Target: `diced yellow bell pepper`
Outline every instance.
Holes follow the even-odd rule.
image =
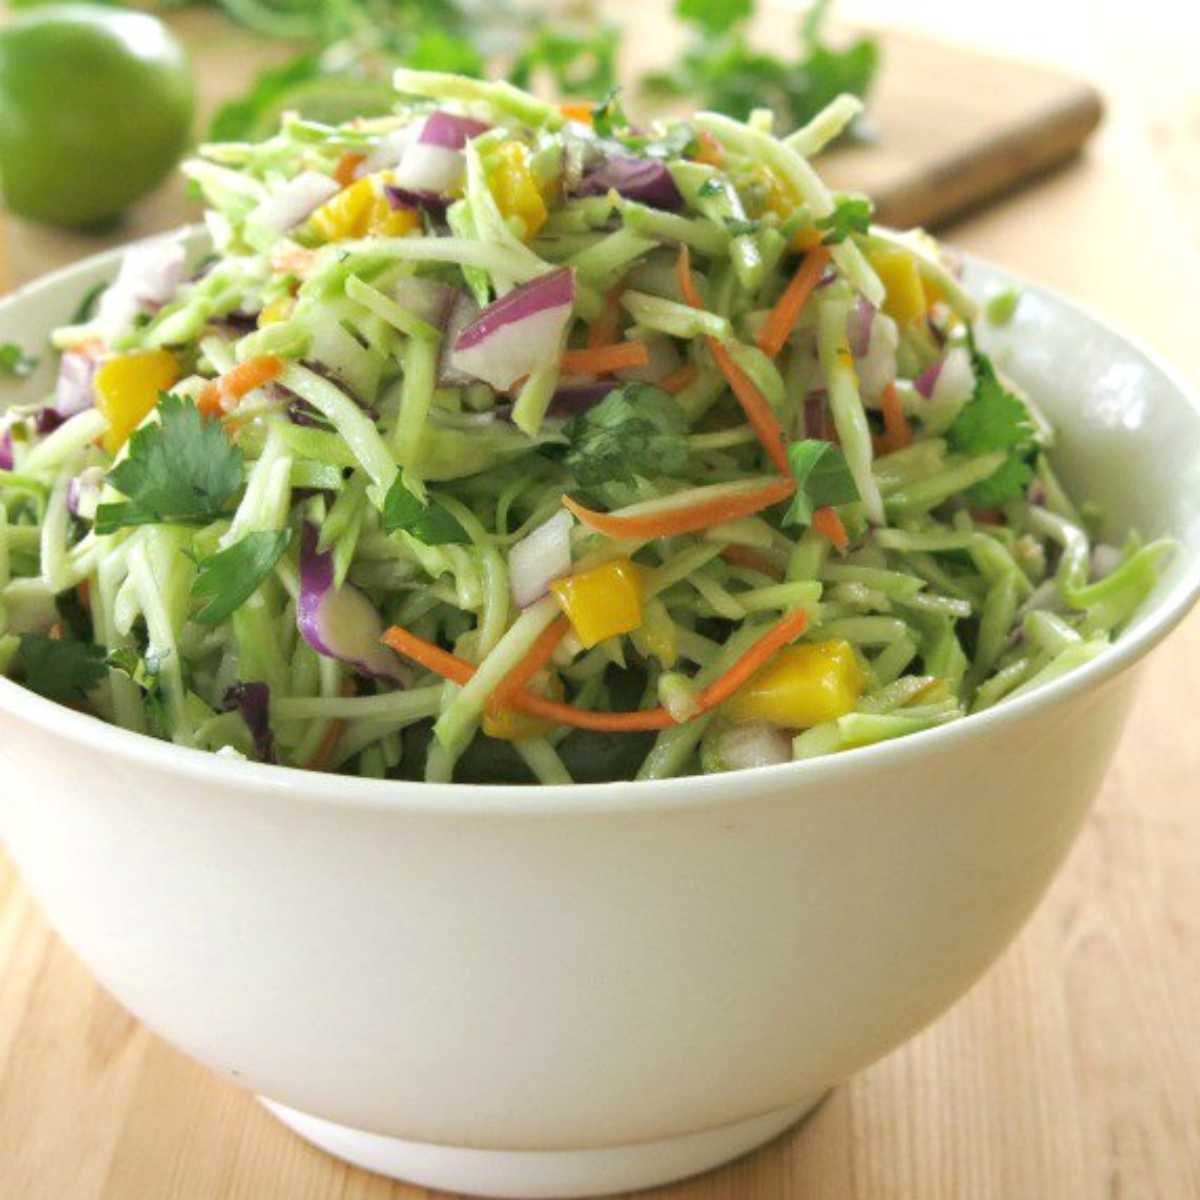
[[[310,228],[326,242],[365,236],[378,193],[373,179],[367,176],[344,188],[314,212],[309,219]]]
[[[94,383],[97,408],[108,418],[109,426],[102,439],[103,448],[111,455],[116,455],[132,432],[158,403],[160,393],[172,387],[181,377],[175,357],[168,351],[160,349],[118,355],[103,362],[96,372]]]
[[[287,319],[291,314],[295,306],[295,300],[290,294],[277,297],[262,308],[258,316],[257,323],[259,327],[281,322]]]
[[[522,226],[524,239],[529,241],[549,218],[546,204],[529,164],[529,151],[523,143],[514,140],[503,143],[495,152],[492,164],[488,172],[488,184],[503,217],[518,219]]]
[[[382,237],[401,237],[421,228],[421,219],[417,210],[406,208],[393,209],[385,195],[378,195],[373,203],[368,222],[368,232]]]
[[[643,586],[639,569],[629,558],[621,557],[589,570],[552,582],[550,588],[583,646],[588,649],[608,638],[631,631],[641,626],[643,619]]]
[[[884,285],[887,294],[883,304],[884,311],[902,325],[922,320],[927,312],[926,295],[914,256],[902,250],[882,249],[869,252],[868,259]]]
[[[853,709],[864,689],[865,679],[851,646],[841,639],[814,643],[802,643],[782,650],[726,703],[723,711],[737,723],[761,720],[788,729],[801,729],[842,716]]]

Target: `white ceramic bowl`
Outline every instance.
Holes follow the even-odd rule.
[[[567,1197],[653,1184],[717,1164],[783,1130],[830,1088],[897,1045],[952,1004],[1002,950],[1035,906],[1068,849],[1108,764],[1134,693],[1135,664],[1183,617],[1200,588],[1200,408],[1165,367],[1083,311],[1028,286],[1013,325],[988,340],[1008,371],[1040,399],[1062,432],[1057,461],[1072,490],[1105,503],[1114,529],[1173,535],[1181,545],[1152,600],[1111,651],[1041,691],[944,728],[824,760],[714,777],[571,788],[443,786],[328,777],[216,758],[115,729],[0,680],[1,833],[54,926],[120,1001],[166,1039],[262,1097],[299,1133],[354,1162],[430,1185],[485,1194]],[[51,277],[0,302],[0,339],[33,344],[70,312],[84,287],[113,273],[118,255],[106,255]],[[967,282],[980,292],[1009,278],[972,262]]]

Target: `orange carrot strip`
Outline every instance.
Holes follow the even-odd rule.
[[[705,163],[720,168],[724,162],[724,151],[719,141],[706,131],[700,131],[697,136],[698,148],[696,152],[692,157],[694,161]]]
[[[320,744],[310,760],[303,768],[307,770],[323,771],[327,768],[345,729],[345,720],[336,717],[330,723]],[[356,695],[356,687],[352,680],[346,680],[341,687],[341,695],[345,697]]]
[[[232,406],[231,402],[264,385],[278,376],[283,368],[283,361],[274,355],[262,355],[246,360],[207,385],[200,396],[197,405],[201,412],[215,417]]]
[[[745,683],[781,649],[790,643],[803,632],[807,625],[807,612],[802,608],[783,617],[742,655],[728,671],[697,693],[696,699],[702,711],[707,711],[721,704]]]
[[[626,732],[669,728],[677,723],[665,708],[613,713],[595,711],[534,695],[523,689],[518,689],[507,698],[511,707],[569,726],[609,732]],[[807,612],[798,610],[782,618],[745,652],[727,672],[697,693],[699,712],[705,712],[720,705],[754,675],[776,652],[799,636],[807,626]],[[476,671],[472,665],[397,626],[391,626],[381,639],[393,649],[436,672],[459,683],[466,683]]]
[[[886,453],[902,449],[910,444],[913,439],[912,432],[904,413],[903,408],[894,384],[889,383],[881,395],[881,406],[885,428],[884,442],[887,448]]]
[[[978,523],[996,526],[1001,526],[1005,524],[1005,519],[1003,514],[999,509],[971,507],[968,511],[972,519]]]
[[[619,343],[592,348],[564,351],[561,362],[561,369],[568,374],[603,374],[626,368],[644,366],[650,362],[647,345],[638,339]]]
[[[757,338],[757,344],[767,355],[773,358],[780,352],[813,290],[819,281],[829,258],[829,250],[823,246],[817,246],[807,252],[801,264],[769,315]]]
[[[333,173],[333,177],[340,187],[345,188],[355,181],[355,171],[365,159],[363,155],[347,151],[340,156]]]
[[[80,583],[77,589],[80,601],[83,607],[89,611],[91,610],[91,586],[89,578],[85,578]]]
[[[847,532],[836,510],[828,505],[814,511],[812,522],[812,527],[825,537],[841,552],[845,551],[849,541]]]
[[[588,327],[587,348],[594,349],[612,345],[617,341],[620,328],[620,310],[619,299],[624,287],[623,283],[619,283],[606,294],[604,312]]]
[[[697,366],[693,363],[687,363],[658,382],[659,387],[670,394],[675,395],[681,392],[697,378],[699,372]]]
[[[527,654],[499,683],[489,698],[487,705],[489,712],[494,715],[507,705],[512,695],[525,687],[532,677],[548,663],[558,645],[570,629],[570,624],[566,617],[560,617],[549,625],[537,638]]]
[[[743,567],[782,581],[785,577],[783,572],[769,559],[753,548],[737,544],[728,544],[721,552],[720,557],[732,565]]]
[[[719,340],[709,337],[706,342],[719,368],[731,387],[769,458],[783,474],[790,475],[783,430],[769,405],[752,381],[735,362],[726,347]],[[691,276],[689,248],[683,245],[677,260],[677,274],[682,294],[690,307],[703,308],[701,300]]]
[[[686,507],[645,514],[601,513],[587,508],[568,496],[563,497],[563,505],[590,529],[618,540],[646,540],[695,532],[729,521],[752,515],[792,495],[796,486],[792,479],[780,479],[755,490],[703,501]]]
[[[593,112],[592,107],[589,103],[576,101],[562,102],[558,107],[561,114],[568,119],[572,120],[591,126],[593,122]]]

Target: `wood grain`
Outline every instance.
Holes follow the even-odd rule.
[[[1200,687],[1200,613],[1195,613],[1150,661],[1124,742],[1077,846],[1035,917],[995,967],[952,1011],[896,1053],[836,1090],[808,1122],[751,1156],[697,1180],[643,1194],[661,1200],[1185,1200],[1200,1196],[1200,747],[1192,714]],[[8,865],[0,861],[0,1197],[44,1200],[425,1200],[433,1194],[358,1172],[319,1154],[277,1125],[249,1097],[194,1065],[130,1021],[50,932]],[[961,36],[1007,40],[1006,49],[1030,47],[1094,71],[1104,82],[1112,118],[1088,156],[953,232],[955,242],[1075,296],[1154,345],[1200,381],[1200,343],[1194,331],[1200,262],[1198,209],[1188,181],[1200,178],[1200,128],[1182,119],[1200,108],[1194,71],[1167,87],[1156,64],[1184,59],[1186,42],[1167,0],[1147,0],[1141,36],[1114,2],[1089,6],[1089,20],[1034,0],[988,7],[910,0],[907,19],[952,23]],[[848,15],[892,12],[892,5],[846,2]]]

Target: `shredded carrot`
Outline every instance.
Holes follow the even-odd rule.
[[[718,339],[710,337],[706,341],[719,368],[731,387],[769,458],[783,474],[790,475],[783,429],[766,400],[752,381],[735,362],[726,347]],[[677,260],[677,275],[682,294],[691,307],[704,308],[691,276],[689,248],[683,245]]]
[[[585,102],[572,101],[559,104],[559,111],[565,118],[591,126],[593,122],[593,113],[592,106]]]
[[[648,348],[643,341],[631,340],[612,345],[565,351],[560,365],[565,374],[603,374],[626,368],[644,366],[649,363]]]
[[[339,718],[331,720],[322,741],[304,769],[315,771],[323,771],[327,769],[345,728],[345,721]],[[356,688],[352,680],[346,680],[341,687],[341,695],[345,697],[356,695]]]
[[[658,386],[670,394],[676,395],[692,384],[698,376],[698,367],[693,363],[688,363],[660,380]]]
[[[612,345],[617,341],[620,328],[620,307],[619,300],[624,287],[623,283],[619,283],[606,294],[604,310],[588,329],[587,346],[590,350]]]
[[[607,732],[627,732],[667,729],[678,723],[663,707],[629,712],[600,712],[534,695],[520,687],[506,698],[512,708],[568,726]],[[745,652],[729,670],[696,694],[698,714],[712,709],[724,702],[770,660],[773,655],[800,635],[807,626],[807,614],[802,608],[782,618]],[[398,626],[391,626],[381,639],[393,649],[455,682],[464,683],[474,675],[475,667]]]
[[[270,265],[272,269],[284,274],[303,276],[316,260],[317,256],[315,251],[299,247],[292,247],[281,252],[272,253],[270,257]]]
[[[216,416],[227,410],[241,397],[276,378],[283,369],[283,361],[274,355],[262,355],[245,360],[217,379],[209,383],[201,393],[197,405],[201,412],[211,416]]]
[[[795,325],[796,321],[821,277],[829,258],[829,250],[823,246],[817,246],[807,252],[801,264],[769,315],[757,338],[757,344],[767,355],[773,358],[779,353]]]
[[[969,509],[969,513],[973,520],[978,523],[996,526],[1001,526],[1005,524],[1004,514],[995,508],[982,508],[974,507]]]
[[[524,688],[534,675],[548,663],[556,648],[570,629],[570,624],[566,617],[560,617],[553,622],[540,634],[527,654],[499,683],[489,698],[487,708],[494,716],[507,705],[510,698],[514,693]]]
[[[717,139],[706,131],[700,131],[697,136],[698,146],[696,153],[692,156],[694,161],[705,163],[720,168],[724,162],[724,151]]]
[[[903,408],[894,384],[890,382],[883,392],[880,399],[885,429],[884,437],[880,439],[885,448],[884,452],[888,453],[902,449],[910,445],[913,439],[912,432],[904,413]]]
[[[366,160],[363,155],[347,151],[343,153],[337,163],[333,173],[334,180],[343,188],[347,187],[354,182],[356,169]]]
[[[844,552],[849,542],[848,534],[835,508],[825,505],[814,512],[812,522],[812,527],[829,540],[840,552]]]
[[[90,611],[91,607],[91,588],[90,579],[85,578],[78,586],[78,593],[80,601],[83,607]]]
[[[728,544],[721,552],[720,557],[731,565],[743,567],[758,572],[774,579],[782,581],[785,577],[783,572],[769,559],[751,547],[735,544]]]
[[[795,490],[795,482],[791,478],[775,480],[757,489],[701,501],[693,505],[643,514],[602,513],[587,508],[568,496],[563,497],[563,505],[589,528],[617,540],[646,540],[695,532],[729,521],[752,515],[791,496]]]

